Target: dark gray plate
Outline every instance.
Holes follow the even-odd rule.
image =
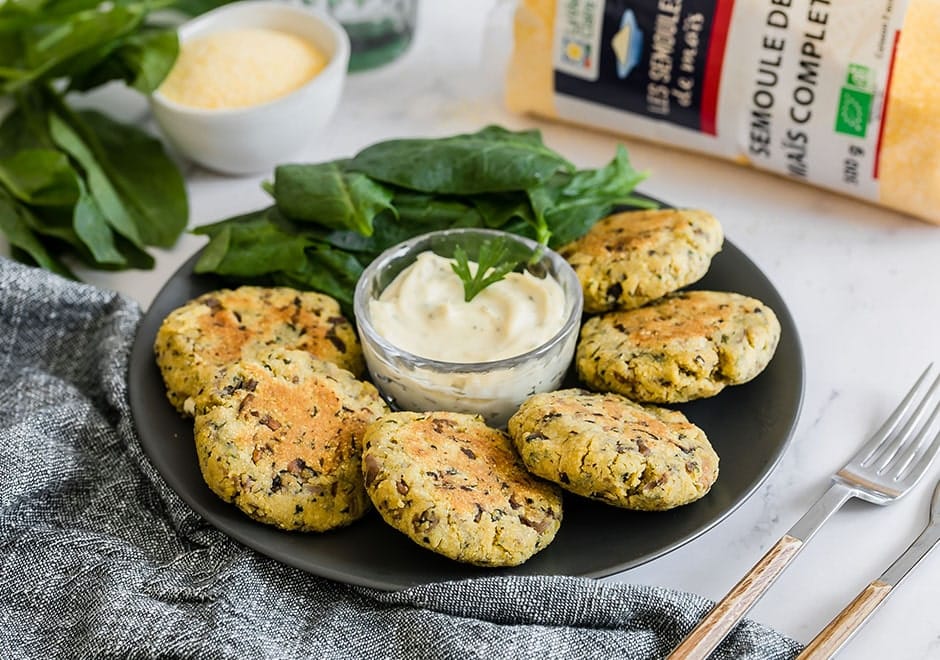
[[[796,424],[802,400],[804,381],[803,360],[796,327],[786,306],[771,283],[745,255],[727,240],[705,278],[693,288],[735,291],[761,299],[774,309],[782,325],[782,337],[772,362],[760,376],[746,385],[729,388],[716,397],[678,406],[695,423],[704,429],[720,457],[720,477],[710,493],[698,502],[666,512],[645,513],[622,510],[566,494],[564,521],[554,543],[519,568],[483,569],[450,561],[418,546],[384,523],[375,512],[347,528],[322,534],[289,533],[252,521],[235,507],[219,499],[206,487],[197,465],[191,421],[183,418],[169,405],[151,347],[162,319],[173,309],[203,292],[224,286],[214,278],[194,275],[192,269],[198,254],[185,263],[162,288],[141,323],[131,357],[129,378],[131,407],[145,452],[170,486],[202,517],[231,537],[271,557],[310,572],[343,582],[392,590],[422,583],[487,575],[528,574],[607,576],[652,560],[701,535],[731,513],[761,485],[781,458]]]

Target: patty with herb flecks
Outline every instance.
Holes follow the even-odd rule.
[[[303,350],[320,359],[334,363],[358,376],[364,368],[360,345],[353,326],[342,314],[336,300],[324,294],[298,291],[292,288],[243,286],[233,290],[227,289],[206,293],[176,309],[165,318],[157,334],[154,346],[157,364],[162,374],[170,402],[183,414],[193,415],[197,397],[209,387],[221,368],[275,347]]]
[[[723,232],[718,220],[708,212],[696,210],[658,209],[618,213],[600,220],[581,238],[560,248],[558,253],[570,263],[582,284],[585,312],[597,313],[615,309],[633,309],[697,281],[705,275],[713,257],[722,248]]]
[[[719,459],[702,430],[687,420],[682,413],[659,407],[639,405],[617,394],[596,394],[578,388],[532,395],[508,421],[509,433],[526,466],[532,473],[556,483],[570,492],[618,507],[636,510],[665,510],[690,503],[704,496],[717,479]]]
[[[607,313],[590,319],[583,325],[576,353],[576,365],[579,378],[592,389],[616,392],[636,401],[655,403],[673,403],[714,396],[728,386],[748,382],[764,370],[772,358],[780,337],[780,324],[773,311],[761,301],[736,293],[708,291],[689,291],[670,295],[639,309]]]
[[[346,525],[362,517],[370,507],[364,487],[361,466],[362,437],[368,425],[389,410],[373,385],[356,379],[351,373],[302,351],[278,349],[226,366],[199,402],[195,418],[194,433],[199,465],[206,484],[223,500],[231,502],[252,518],[287,530],[322,531]]]
[[[481,416],[444,412],[419,413],[397,412],[384,416],[369,427],[366,433],[363,452],[363,470],[367,493],[385,521],[423,547],[458,561],[485,566],[511,566],[520,564],[550,544],[558,531],[562,517],[562,494],[554,485],[532,476],[524,467],[507,436],[501,431],[487,426]]]

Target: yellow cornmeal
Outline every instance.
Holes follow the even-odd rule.
[[[183,42],[175,66],[160,88],[160,92],[167,98],[182,105],[206,109],[230,109],[262,104],[283,96],[297,89],[317,75],[327,64],[327,57],[311,43],[295,35],[268,29],[247,28],[215,33]]]
[[[937,27],[940,23],[940,0],[909,0],[898,46],[888,97],[885,123],[879,163],[879,202],[884,205],[936,223],[940,224],[940,111],[940,84],[935,63],[940,61],[940,41],[937,37]],[[506,88],[506,104],[510,110],[558,118],[554,95],[553,38],[557,0],[524,0],[519,3],[514,20],[514,49],[507,73]],[[733,160],[747,165],[748,159],[742,154]]]
[[[940,59],[940,41],[936,32],[940,23],[940,0],[912,0],[907,9],[896,56],[889,93],[880,159],[880,201],[890,207],[940,223],[940,112],[940,79],[935,65]]]
[[[557,117],[554,101],[554,74],[552,58],[555,15],[555,0],[527,0],[518,4],[513,25],[514,51],[507,70],[506,91],[506,102],[509,109],[515,112],[528,112],[548,117]]]

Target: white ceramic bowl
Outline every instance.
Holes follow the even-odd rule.
[[[214,170],[231,174],[248,174],[264,172],[294,155],[314,138],[332,117],[339,101],[346,75],[350,51],[348,37],[342,27],[328,15],[315,9],[265,1],[244,1],[223,6],[183,24],[178,30],[181,43],[198,36],[240,28],[267,28],[293,34],[310,41],[328,57],[328,64],[318,75],[293,92],[270,102],[248,107],[229,109],[202,109],[185,106],[168,99],[157,90],[151,97],[151,109],[164,135],[183,156]]]

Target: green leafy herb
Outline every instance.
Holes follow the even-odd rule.
[[[575,168],[565,159],[544,145],[537,131],[512,132],[500,127],[490,126],[476,133],[436,139],[405,139],[382,142],[367,148],[353,158],[348,166],[351,170],[361,172],[376,180],[418,191],[439,194],[472,195],[482,193],[522,190],[541,183],[558,171],[570,171]]]
[[[212,272],[222,275],[249,278],[262,277],[270,272],[272,263],[277,264],[279,269],[290,272],[304,270],[307,261],[306,249],[316,242],[312,237],[305,237],[273,207],[241,216],[228,221],[198,228],[194,232],[212,237],[210,243],[202,253],[195,267],[195,272]]]
[[[0,93],[12,99],[12,109],[0,122],[0,231],[9,239],[14,256],[71,277],[72,273],[64,264],[72,256],[95,268],[150,268],[154,262],[147,248],[173,246],[188,222],[188,205],[183,178],[159,141],[135,127],[121,124],[98,112],[72,110],[67,94],[85,91],[116,79],[145,94],[154,91],[172,67],[179,49],[175,30],[151,26],[147,19],[152,10],[172,5],[175,0],[124,0],[102,3],[98,0],[11,0],[0,4]]]
[[[31,227],[35,223],[31,221],[29,208],[19,205],[0,188],[0,229],[7,237],[11,245],[43,268],[67,277],[73,277],[71,271],[58,259],[48,251]]]
[[[77,203],[79,196],[79,179],[65,155],[55,150],[47,149],[21,149],[8,158],[0,160],[0,181],[12,195],[22,202],[38,206],[65,206]]]
[[[179,47],[176,33],[164,30],[142,28],[140,32],[132,34],[102,60],[86,71],[72,77],[70,83],[70,91],[86,91],[112,80],[122,80],[130,87],[145,94],[157,88],[168,74],[175,62]]]
[[[101,113],[87,111],[76,113],[77,129],[82,131],[99,167],[110,181],[144,244],[160,247],[171,247],[187,225],[188,207],[183,177],[176,166],[166,155],[160,142],[137,128],[116,122]]]
[[[173,4],[173,9],[182,13],[194,16],[204,13],[218,7],[236,1],[234,0],[176,0]]]
[[[471,269],[471,265],[466,252],[460,245],[454,250],[452,269],[463,282],[465,302],[469,302],[477,295],[488,286],[501,280],[517,266],[518,262],[508,257],[509,250],[505,239],[499,238],[484,241],[480,246],[476,261],[475,269]]]
[[[391,203],[393,192],[386,186],[371,179],[363,174],[346,170],[342,161],[313,165],[293,164],[276,167],[273,194],[280,212],[296,220],[316,223],[335,229],[350,229],[366,236],[372,235],[374,217],[383,210],[395,211]]]
[[[544,225],[551,233],[549,244],[554,247],[565,244],[583,235],[601,217],[617,206],[640,208],[651,208],[656,206],[651,201],[633,195],[633,190],[647,175],[635,170],[630,163],[626,149],[621,144],[617,149],[615,157],[607,166],[597,169],[582,170],[557,176],[552,181],[529,190],[528,194],[536,220],[537,225]]]
[[[198,273],[213,273],[237,280],[289,286],[326,293],[337,299],[347,313],[351,313],[355,284],[365,265],[353,253],[335,247],[320,238],[322,232],[304,230],[304,224],[288,221],[275,206],[212,224],[195,228],[194,233],[210,236],[210,240],[193,269]]]
[[[368,147],[350,159],[314,164],[286,165],[276,168],[274,182],[265,186],[276,202],[272,208],[218,222],[195,231],[211,238],[196,268],[197,272],[214,273],[238,280],[279,283],[330,293],[349,311],[357,278],[365,265],[386,249],[409,238],[435,230],[459,227],[494,228],[531,238],[542,244],[556,246],[576,239],[616,207],[652,207],[651,202],[632,193],[645,175],[632,168],[625,149],[619,148],[613,160],[603,168],[579,170],[543,144],[538,131],[513,132],[493,125],[474,133],[436,139],[391,140]],[[463,281],[467,299],[532,257],[531,253],[517,254],[510,243],[496,242],[486,246],[465,246],[456,255],[456,271]],[[470,258],[479,261],[481,267],[471,272]]]

